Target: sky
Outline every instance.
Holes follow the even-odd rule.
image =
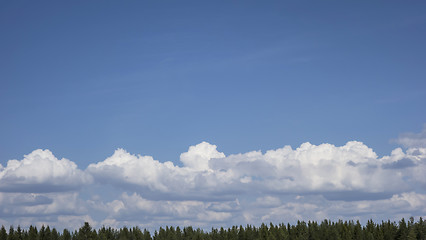
[[[93,226],[136,226],[153,229],[163,226],[194,226],[207,229],[211,227],[330,219],[359,220],[398,220],[403,217],[426,217],[426,45],[426,3],[422,1],[267,1],[71,1],[0,1],[0,225],[40,226],[46,224],[61,229],[77,229],[87,220]]]

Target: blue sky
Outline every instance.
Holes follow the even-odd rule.
[[[277,169],[294,166],[277,164],[285,159],[301,161],[296,149],[310,142],[313,150],[333,152],[328,166],[337,166],[334,160],[353,161],[340,153],[345,146],[359,150],[355,163],[364,164],[364,158],[374,159],[381,168],[398,170],[396,166],[405,166],[403,174],[414,177],[426,164],[424,159],[425,137],[426,69],[426,3],[418,1],[408,3],[400,1],[373,2],[369,1],[344,2],[336,1],[202,2],[198,1],[126,2],[77,1],[68,3],[55,1],[35,2],[0,2],[0,163],[3,167],[0,188],[5,199],[24,198],[30,196],[52,199],[51,204],[56,204],[64,193],[89,206],[91,201],[101,201],[106,205],[115,201],[144,201],[146,195],[151,202],[181,199],[180,194],[163,189],[156,179],[131,181],[123,180],[134,175],[115,176],[112,172],[109,181],[99,177],[109,173],[99,164],[108,158],[119,159],[110,164],[122,168],[123,156],[138,155],[151,156],[162,164],[170,160],[176,168],[173,174],[191,176],[184,168],[220,175],[212,165],[233,170],[232,159],[247,167],[247,171],[238,176],[242,183],[255,182],[258,176],[249,170],[268,164]],[[293,189],[300,185],[285,185],[281,190],[269,189],[273,194],[266,200],[285,205],[293,202],[292,198],[322,192],[315,204],[338,204],[325,197],[327,192],[382,193],[390,199],[425,197],[425,179],[420,175],[408,181],[399,182],[401,189],[389,189],[381,185],[370,191],[359,185],[340,185],[335,182],[299,191]],[[14,176],[26,176],[27,171],[16,172],[7,163],[14,159],[37,164],[40,159],[49,159],[52,172],[58,166],[73,169],[71,176],[80,176],[84,181],[69,185],[73,178],[62,178],[56,187],[33,179],[50,179],[48,173],[41,173],[28,182],[15,182],[6,177],[7,171]],[[241,215],[218,213],[218,223],[229,224],[250,221],[249,215],[267,219],[255,205],[255,200],[244,205],[242,199],[261,199],[248,191],[240,196]],[[127,220],[129,208],[112,214],[105,209],[95,213],[70,208],[67,217],[72,216],[77,225],[81,215],[100,225],[106,215],[119,226]],[[281,149],[289,144],[297,155],[283,155],[274,163],[265,155],[249,161],[249,152]],[[59,214],[51,210],[55,218],[22,220],[23,212],[0,219],[0,223],[48,222],[61,226]],[[201,200],[196,187],[184,191],[202,204],[195,207],[203,208],[212,201]],[[181,154],[189,151],[191,146],[199,153],[185,161]],[[295,212],[294,219],[320,215]],[[207,187],[204,196],[213,197],[217,189]],[[185,217],[166,212],[172,222]],[[148,161],[154,172],[165,167]],[[360,209],[346,215],[353,218],[360,216]],[[376,218],[400,217],[390,212]],[[143,224],[153,227],[164,223],[153,221]],[[359,166],[360,174],[353,178],[364,176],[368,171]],[[193,220],[195,224],[206,226],[213,223]],[[219,181],[201,174],[207,183]],[[324,170],[308,167],[314,175]],[[71,166],[59,161],[63,158],[69,159]],[[191,184],[179,178],[169,181]],[[106,188],[104,197],[96,188]],[[396,157],[394,150],[400,147],[402,152]],[[214,164],[209,159],[224,158]],[[341,216],[329,211],[328,217]],[[278,179],[295,177],[274,175]],[[424,203],[419,214],[425,216]],[[65,190],[46,191],[37,189],[61,189]],[[357,140],[361,145],[348,144]],[[406,189],[408,182],[415,187]],[[48,149],[49,153],[36,149]],[[374,156],[365,147],[373,150]],[[134,186],[122,189],[127,184]]]

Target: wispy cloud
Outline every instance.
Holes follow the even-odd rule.
[[[404,146],[404,147],[411,148],[426,148],[426,123],[423,127],[422,131],[419,133],[404,133],[400,135],[398,139],[394,140],[395,142]]]

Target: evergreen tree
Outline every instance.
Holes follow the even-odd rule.
[[[179,226],[177,226],[175,231],[176,239],[178,240],[182,240],[182,232]]]
[[[151,240],[152,239],[151,236],[150,232],[148,230],[144,229],[143,233],[144,237],[143,235],[143,240]]]
[[[11,225],[9,229],[8,238],[8,240],[16,240],[15,231],[13,226]]]
[[[341,237],[342,240],[352,240],[352,233],[350,229],[350,226],[346,223],[342,225],[342,232],[340,233]]]
[[[142,240],[143,238],[143,234],[139,227],[133,227],[132,231],[133,237],[133,239]]]
[[[353,228],[353,239],[356,240],[361,240],[362,238],[363,233],[362,232],[362,227],[358,219],[357,221]]]
[[[315,221],[313,222],[308,221],[308,226],[309,240],[320,240],[318,224]],[[279,238],[282,239],[284,238]]]
[[[260,228],[259,230],[260,236],[260,240],[266,240],[268,239],[269,231],[267,226],[266,225],[262,223]]]
[[[24,229],[22,231],[22,240],[30,240],[29,237],[28,231]]]
[[[328,239],[330,235],[329,230],[329,223],[326,218],[325,220],[322,221],[319,227],[319,233],[320,239]]]
[[[397,234],[396,239],[399,240],[406,240],[407,238],[408,232],[408,228],[404,218],[401,218],[403,219],[399,222],[399,226],[396,236]]]
[[[392,223],[388,220],[387,222],[382,222],[382,228],[384,239],[395,239],[396,234],[397,230],[397,225],[396,227],[395,223]]]
[[[407,236],[407,240],[415,240],[417,239],[415,229],[414,227],[411,227],[409,231]]]
[[[52,238],[51,231],[49,226],[47,226],[45,230],[45,239],[48,240],[52,240]]]
[[[31,225],[30,226],[28,232],[28,238],[31,240],[37,240],[38,238],[38,232],[37,228]]]
[[[54,240],[59,240],[59,234],[56,229],[57,228],[53,228],[51,232],[51,239]]]
[[[4,226],[2,225],[1,229],[0,230],[0,240],[7,240],[8,236],[8,235]]]
[[[209,235],[210,235],[210,239],[213,240],[219,240],[219,236],[218,231],[216,228],[212,228]]]
[[[95,240],[96,238],[97,237],[92,235],[94,235],[92,231],[92,229],[89,223],[87,222],[84,223],[84,224],[79,230],[77,234],[77,240]]]
[[[228,229],[227,239],[230,240],[238,240],[238,230],[234,225],[232,228]]]
[[[78,231],[74,231],[72,234],[65,228],[62,234],[58,233],[56,229],[49,226],[42,226],[39,232],[36,227],[30,226],[27,231],[19,226],[15,229],[11,225],[8,233],[3,225],[0,230],[0,240],[98,240],[118,240],[120,239],[131,240],[241,240],[309,240],[380,240],[403,239],[412,240],[416,239],[425,240],[426,226],[425,222],[421,217],[417,223],[412,217],[407,223],[404,218],[398,223],[387,221],[380,224],[375,223],[370,219],[363,228],[359,222],[345,221],[332,222],[328,220],[324,220],[319,226],[318,223],[309,221],[307,224],[303,221],[298,221],[296,225],[284,224],[275,225],[271,223],[269,225],[263,224],[259,227],[248,225],[245,227],[241,226],[233,226],[227,229],[221,227],[220,230],[212,228],[210,232],[205,232],[199,228],[195,229],[190,226],[184,227],[182,232],[179,227],[161,227],[154,233],[153,238],[149,232],[145,229],[142,231],[137,227],[130,228],[124,227],[120,229],[105,228],[105,225],[97,231],[86,222]]]
[[[70,230],[64,229],[61,237],[61,240],[71,240],[71,233],[68,231]]]
[[[15,232],[15,239],[19,240],[23,240],[23,236],[21,226],[20,228],[19,224]]]
[[[383,233],[379,227],[380,226],[376,226],[375,231],[374,229],[374,233],[373,235],[375,240],[384,240],[384,236]]]
[[[426,240],[426,223],[422,218],[421,216],[419,220],[420,221],[416,224],[417,226],[417,239],[424,240]]]
[[[219,239],[222,240],[226,240],[226,232],[222,226],[219,231]]]
[[[119,234],[119,240],[125,240],[129,239],[130,236],[128,228],[124,226],[120,231]]]
[[[44,225],[42,225],[38,234],[38,239],[41,240],[47,240],[46,237],[46,229]]]
[[[298,221],[296,227],[296,233],[297,239],[304,240],[308,240],[309,236],[309,232],[306,223],[303,221]]]

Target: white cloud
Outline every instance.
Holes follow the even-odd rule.
[[[188,152],[181,154],[181,159],[184,163],[184,167],[175,166],[172,162],[161,163],[149,156],[138,156],[130,154],[122,149],[117,149],[112,156],[101,162],[89,165],[87,172],[93,175],[98,182],[105,182],[137,192],[144,193],[146,197],[161,199],[169,198],[176,199],[182,198],[187,199],[216,198],[220,197],[229,198],[233,194],[248,194],[252,192],[281,194],[294,193],[340,192],[351,191],[373,193],[407,191],[414,182],[422,182],[421,178],[407,182],[415,176],[421,177],[413,167],[419,165],[423,149],[406,153],[399,149],[394,150],[390,156],[378,158],[372,149],[360,142],[352,141],[340,147],[329,144],[313,145],[309,143],[305,143],[295,150],[288,146],[274,150],[270,150],[264,153],[257,151],[226,156],[216,150],[216,146],[205,142],[189,148]]]
[[[339,191],[354,190],[358,190],[375,192],[380,191],[386,191],[389,181],[393,183],[392,188],[398,187],[403,188],[404,184],[401,178],[391,178],[387,177],[389,173],[385,170],[380,168],[381,162],[372,150],[360,142],[348,142],[346,145],[339,147],[329,144],[313,145],[309,143],[305,143],[295,150],[288,146],[275,150],[270,150],[263,154],[260,152],[251,152],[244,154],[232,155],[222,159],[214,159],[211,161],[212,169],[218,171],[223,168],[226,172],[233,172],[233,178],[240,180],[244,179],[243,183],[249,182],[253,186],[260,184],[263,189],[279,192]]]
[[[187,165],[183,167],[176,166],[171,162],[166,162],[162,163],[150,156],[133,155],[122,149],[117,149],[112,156],[101,162],[89,165],[86,171],[94,177],[99,183],[109,183],[118,187],[124,187],[132,191],[142,192],[151,198],[174,198],[197,199],[207,197],[209,198],[214,197],[210,192],[218,190],[220,186],[224,186],[232,180],[232,172],[212,171],[206,171],[205,164],[198,164],[197,159],[201,162],[211,161],[211,157],[224,155],[216,151],[216,146],[204,142],[198,145],[190,147],[188,152],[181,155],[181,158],[185,161]],[[220,198],[223,196],[217,195],[216,197]]]
[[[209,160],[215,158],[224,158],[225,154],[216,150],[217,146],[215,145],[210,144],[206,142],[203,142],[197,145],[193,146],[189,148],[188,152],[182,153],[180,157],[180,160],[184,165],[185,166],[195,170],[208,170],[209,168]]]
[[[94,164],[90,164],[87,169],[87,172],[94,176],[99,181],[105,183],[111,183],[117,185],[124,185],[142,190],[149,190],[153,192],[166,193],[173,191],[174,188],[180,188],[181,183],[186,182],[187,174],[186,175],[187,170],[177,167],[171,162],[162,163],[154,159],[150,156],[138,156],[130,154],[123,149],[117,149],[112,156],[101,162]]]
[[[27,155],[25,155],[23,160],[8,160],[6,167],[0,168],[0,191],[7,192],[31,192],[35,193],[40,192],[52,192],[73,190],[80,188],[82,184],[90,183],[91,177],[87,175],[82,171],[78,169],[75,163],[64,158],[59,160],[48,150],[44,150],[38,149]]]
[[[398,148],[393,150],[390,155],[379,158],[373,150],[361,142],[351,141],[342,146],[327,144],[316,145],[305,143],[294,149],[288,146],[264,152],[258,151],[227,155],[218,151],[216,146],[205,142],[192,146],[180,156],[182,167],[170,162],[161,162],[150,156],[133,155],[122,149],[117,149],[114,154],[101,162],[90,164],[84,172],[78,169],[76,164],[66,159],[57,160],[49,150],[36,150],[20,161],[10,160],[5,168],[0,166],[0,223],[7,222],[23,226],[32,222],[61,225],[70,220],[74,226],[82,226],[78,221],[88,220],[98,228],[103,224],[114,227],[133,226],[152,228],[167,225],[193,225],[202,227],[259,224],[263,222],[290,222],[298,220],[347,219],[383,219],[426,215],[426,177],[426,148],[412,147],[405,150]]]

